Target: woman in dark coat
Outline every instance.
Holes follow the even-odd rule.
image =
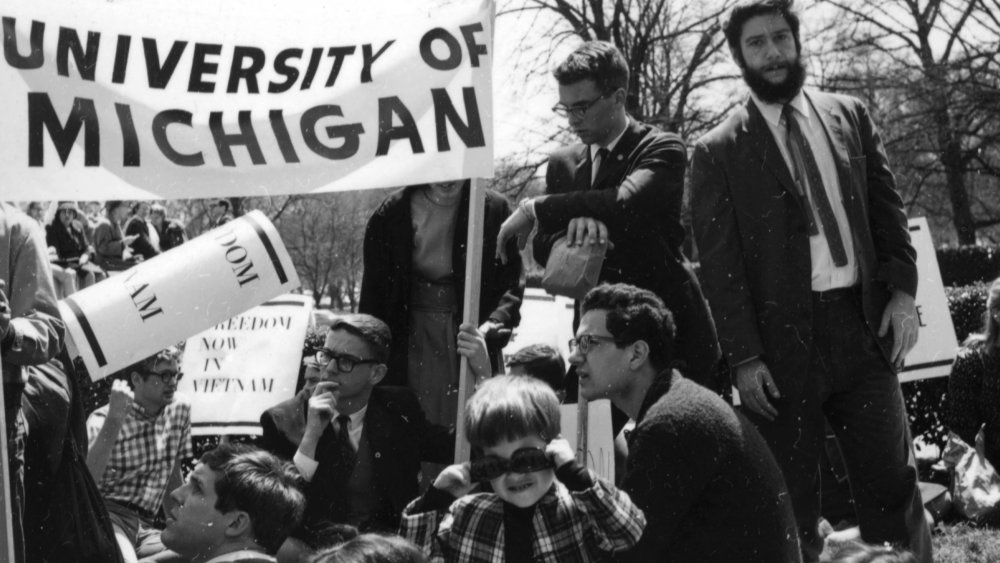
[[[91,261],[93,257],[94,252],[87,239],[82,221],[82,214],[73,202],[63,201],[58,203],[57,211],[51,222],[46,225],[46,233],[47,245],[55,249],[57,257],[52,262],[60,267],[74,270],[77,274],[80,289],[85,288],[106,277],[105,273]]]
[[[359,311],[378,317],[389,325],[393,341],[385,384],[410,386],[417,394],[431,423],[454,426],[457,414],[458,355],[456,349],[458,327],[462,319],[469,197],[469,181],[406,187],[391,194],[373,214],[367,225],[364,246],[364,268]],[[520,322],[519,310],[523,292],[520,257],[513,240],[507,254],[515,258],[504,265],[494,258],[497,234],[502,223],[511,212],[508,202],[497,193],[486,190],[479,314],[476,318],[486,338],[492,361],[499,367],[501,350],[509,336],[509,331]]]
[[[985,423],[984,437],[985,455],[994,467],[1000,468],[1000,278],[991,285],[987,301],[987,309],[984,315],[984,329],[982,334],[974,334],[968,338],[953,365],[949,381],[947,427],[970,445],[974,445],[976,434]]]

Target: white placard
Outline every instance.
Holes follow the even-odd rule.
[[[611,403],[606,399],[600,399],[589,403],[588,413],[587,460],[586,466],[600,477],[612,483],[615,482],[615,465],[612,428]],[[561,432],[563,437],[568,440],[572,448],[576,451],[577,425],[577,404],[560,405],[561,421]]]
[[[1,7],[5,59],[0,64],[0,168],[4,173],[4,200],[30,200],[134,199],[260,196],[388,187],[493,175],[492,87],[494,3],[490,0],[451,3],[445,8],[436,0],[371,0],[351,2],[244,0],[235,4],[226,0],[132,0],[67,2],[61,0],[5,0]]]
[[[246,310],[299,287],[299,280],[292,261],[274,226],[261,212],[254,211],[66,298],[58,303],[68,334],[67,343],[71,356],[81,355],[91,376],[95,381]]]
[[[284,295],[221,323],[188,339],[182,364],[184,376],[178,389],[192,399],[192,435],[245,434],[260,435],[259,417],[267,409],[292,397],[295,392],[303,345],[312,309],[312,298],[300,295]]]
[[[902,382],[935,377],[948,376],[958,349],[957,340],[928,223],[924,217],[909,219],[909,230],[913,245],[917,252],[918,286],[916,301],[919,324],[919,340],[906,359],[906,364],[900,376]]]

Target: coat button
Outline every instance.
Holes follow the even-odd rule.
[[[381,457],[381,453],[379,452],[375,452],[374,457],[376,459],[380,459]]]

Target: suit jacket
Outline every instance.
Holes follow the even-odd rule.
[[[409,332],[409,310],[413,241],[414,237],[409,200],[417,188],[407,187],[392,193],[375,211],[367,224],[364,245],[364,269],[359,307],[359,312],[373,315],[387,323],[395,341],[390,352],[387,376],[382,383],[388,385],[407,385],[407,336]],[[520,320],[519,311],[524,288],[521,278],[521,259],[513,240],[508,248],[509,262],[505,265],[495,259],[496,239],[501,224],[510,214],[509,204],[501,195],[486,190],[483,253],[479,313],[476,317],[479,323],[492,320],[509,329],[516,327]],[[452,258],[456,284],[456,292],[460,299],[457,323],[461,321],[463,312],[461,298],[464,293],[464,277],[466,253],[469,197],[469,190],[465,189],[458,213]],[[498,365],[500,351],[507,341],[490,339],[488,345],[494,365]]]
[[[403,510],[410,501],[418,496],[418,483],[421,461],[440,463],[451,463],[454,455],[454,434],[443,427],[429,424],[414,393],[406,387],[383,387],[373,389],[365,416],[363,434],[368,439],[373,458],[373,494],[385,495],[389,505],[388,510],[376,515],[373,525],[384,530],[396,530]],[[337,451],[336,434],[332,423],[320,438],[316,452],[317,469],[306,489],[307,506],[304,521],[307,530],[324,520],[342,524],[347,513],[346,492],[334,476],[350,474],[350,469],[338,466],[343,462]]]
[[[302,390],[291,399],[282,402],[268,409],[261,415],[260,420],[263,432],[261,440],[261,447],[287,460],[292,460],[305,431],[306,420],[310,395],[306,390]]]
[[[797,196],[791,173],[765,120],[751,99],[696,144],[692,166],[692,203],[694,231],[701,256],[701,276],[710,301],[724,352],[733,364],[758,355],[768,364],[780,390],[802,379],[801,374],[807,372],[811,345],[811,262],[807,219],[803,201]],[[863,103],[851,97],[808,91],[806,96],[820,118],[834,156],[858,264],[864,315],[868,328],[876,333],[892,287],[916,295],[917,272],[905,215],[880,137]],[[879,342],[887,358],[891,344],[891,334]]]
[[[546,178],[546,195],[535,202],[538,228],[534,241],[534,256],[542,265],[546,262],[554,241],[564,233],[570,220],[577,217],[590,217],[600,220],[607,226],[614,248],[608,251],[599,279],[602,283],[628,283],[651,290],[661,297],[674,314],[678,329],[678,356],[689,365],[684,374],[712,388],[720,353],[712,320],[698,282],[682,249],[685,233],[680,220],[687,155],[681,137],[633,120],[601,166],[591,188],[591,162],[587,145],[577,144],[558,149],[550,156]]]

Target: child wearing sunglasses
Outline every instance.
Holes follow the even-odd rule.
[[[466,434],[478,457],[472,462],[447,467],[423,496],[411,502],[403,513],[400,534],[420,547],[430,560],[460,563],[486,561],[582,562],[609,560],[611,555],[631,548],[639,539],[645,526],[645,517],[626,494],[579,465],[568,442],[560,437],[559,399],[548,385],[531,377],[499,376],[484,381],[467,403],[464,418]],[[488,481],[494,491],[469,494],[479,483]]]

